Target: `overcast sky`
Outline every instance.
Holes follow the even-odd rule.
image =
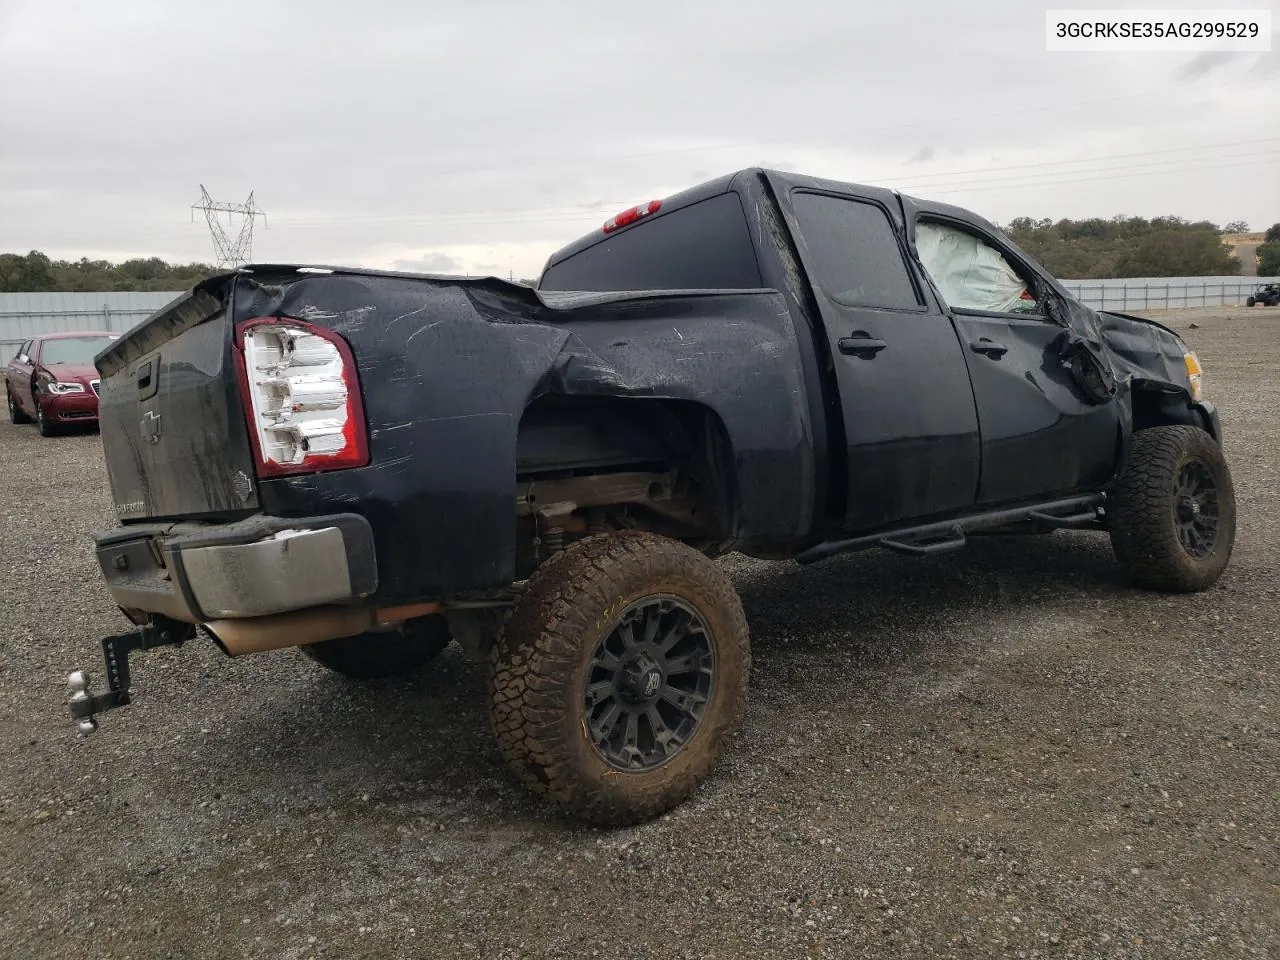
[[[0,0],[0,252],[40,249],[56,258],[158,256],[173,260],[213,260],[207,225],[190,217],[202,182],[217,200],[242,202],[252,189],[268,220],[254,232],[254,260],[535,276],[549,253],[623,208],[744,166],[764,165],[846,180],[874,182],[968,206],[1003,224],[1012,218],[1174,214],[1193,219],[1246,220],[1257,230],[1280,220],[1280,37],[1269,54],[1046,53],[1045,4],[917,0],[892,6],[835,0],[757,0],[607,3],[570,0],[254,0],[136,2],[132,0]],[[1220,4],[1267,9],[1280,30],[1279,0]],[[1111,3],[1107,7],[1211,7],[1215,4]]]

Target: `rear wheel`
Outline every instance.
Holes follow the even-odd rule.
[[[408,673],[435,659],[448,645],[451,639],[445,616],[437,614],[407,621],[397,630],[365,633],[302,646],[298,648],[304,655],[339,674],[356,679],[376,679]]]
[[[23,424],[30,423],[31,419],[21,408],[10,390],[6,387],[6,395],[9,418],[12,424]]]
[[[1152,589],[1179,592],[1203,591],[1219,579],[1230,558],[1235,537],[1236,509],[1232,480],[1219,444],[1199,427],[1181,425],[1150,428],[1134,433],[1128,461],[1107,506],[1113,552],[1138,584]]]
[[[714,562],[686,545],[657,536],[636,532],[592,537],[569,546],[534,573],[508,621],[502,639],[491,648],[490,717],[500,750],[520,779],[534,792],[547,797],[571,814],[599,824],[624,825],[649,819],[681,803],[711,771],[744,713],[750,664],[748,632],[740,602],[727,577]]]

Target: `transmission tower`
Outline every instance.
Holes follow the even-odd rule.
[[[235,268],[251,261],[254,223],[257,217],[261,217],[266,225],[266,214],[255,206],[254,195],[252,190],[244,204],[215,202],[201,183],[201,201],[192,205],[193,217],[196,210],[202,211],[208,224],[218,257],[218,266]],[[239,228],[233,241],[228,230],[235,230],[237,216],[239,220]],[[222,212],[228,215],[225,227],[219,216]]]

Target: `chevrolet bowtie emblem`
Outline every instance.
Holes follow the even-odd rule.
[[[161,431],[161,416],[149,410],[142,418],[140,424],[142,436],[150,443],[155,444],[160,441]]]

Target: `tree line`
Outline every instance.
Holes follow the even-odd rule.
[[[1057,277],[1073,279],[1237,275],[1242,271],[1234,250],[1223,241],[1223,234],[1247,226],[1235,221],[1225,230],[1208,221],[1190,222],[1175,216],[1148,218],[1119,216],[1108,219],[1060,220],[1016,218],[1005,229],[1009,237]]]
[[[1230,247],[1223,242],[1223,233],[1246,232],[1247,225],[1236,221],[1222,229],[1208,221],[1189,222],[1175,216],[1152,218],[1122,217],[1067,220],[1017,218],[1004,228],[1011,239],[1039,261],[1054,276],[1068,279],[1240,275],[1240,264]],[[121,263],[83,258],[77,261],[53,260],[37,250],[26,254],[0,254],[0,292],[47,291],[184,291],[219,271],[206,263],[170,264],[156,257],[127,260]],[[1258,275],[1280,276],[1280,222],[1265,231],[1265,241],[1258,249]]]
[[[1264,237],[1264,242],[1257,249],[1258,262],[1258,275],[1265,277],[1280,276],[1280,223],[1276,223],[1267,230]]]
[[[186,290],[217,272],[216,268],[205,263],[170,264],[157,257],[133,259],[120,263],[84,258],[77,261],[53,260],[38,250],[25,254],[0,254],[0,292],[34,292],[177,291]]]

